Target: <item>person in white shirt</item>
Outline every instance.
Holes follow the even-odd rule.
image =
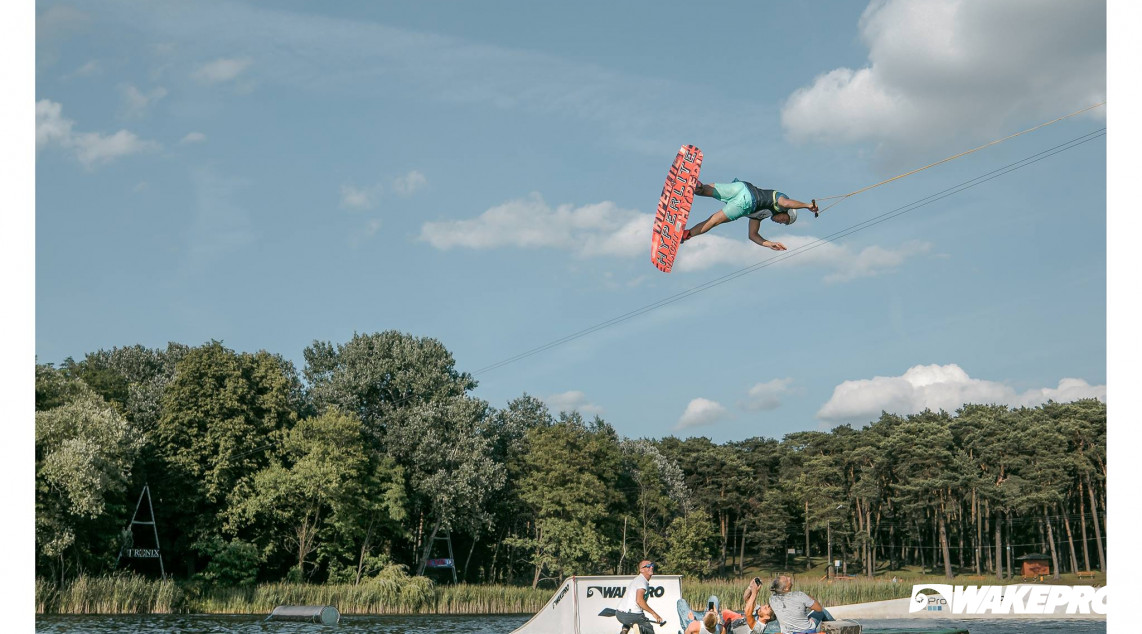
[[[649,582],[657,566],[653,561],[645,560],[639,563],[639,574],[628,586],[619,605],[616,609],[616,617],[623,626],[620,634],[627,634],[632,627],[637,625],[640,634],[654,634],[652,623],[665,626],[665,621],[648,604],[646,600],[649,589]],[[647,614],[654,616],[654,622],[648,619]]]

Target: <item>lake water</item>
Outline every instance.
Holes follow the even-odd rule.
[[[108,633],[140,634],[145,633],[256,633],[269,632],[282,634],[332,632],[339,634],[374,633],[397,634],[507,634],[528,620],[528,616],[364,616],[342,615],[341,624],[334,626],[281,622],[266,622],[264,616],[172,615],[57,616],[59,615],[36,616],[36,632],[65,634]],[[879,628],[887,629],[912,627],[930,629],[954,627],[965,627],[973,634],[1045,634],[1049,633],[1086,634],[1103,634],[1108,630],[1104,620],[1004,620],[988,621],[976,619],[956,622],[928,619],[918,620],[868,620],[860,620],[866,629]]]

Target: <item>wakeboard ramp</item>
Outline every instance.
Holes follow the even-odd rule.
[[[567,578],[543,609],[511,634],[618,634],[622,626],[613,615],[634,575],[617,576],[575,576]],[[654,575],[650,581],[650,590],[647,597],[648,605],[667,621],[665,626],[654,625],[656,634],[679,634],[682,629],[675,607],[681,596],[680,575]],[[637,628],[632,628],[632,632],[637,634]],[[604,611],[611,616],[601,615]]]

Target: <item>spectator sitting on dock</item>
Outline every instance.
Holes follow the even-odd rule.
[[[722,634],[722,625],[719,619],[718,608],[718,601],[716,596],[711,596],[708,602],[708,609],[701,618],[698,618],[685,599],[679,599],[677,604],[680,621],[685,627],[684,634]]]
[[[821,621],[825,620],[824,609],[819,602],[803,592],[792,590],[792,577],[785,575],[779,575],[773,582],[770,589],[769,605],[780,624],[782,631],[786,634],[808,634],[818,632]]]
[[[750,596],[751,589],[747,589],[745,614],[721,607],[717,596],[711,596],[707,602],[708,609],[701,619],[696,615],[685,599],[679,599],[677,603],[680,620],[685,626],[684,634],[730,634],[738,627],[746,625],[756,634],[761,634],[768,622],[775,621],[771,607],[764,604],[759,608],[755,607],[756,595]],[[751,583],[751,588],[757,587]]]
[[[768,623],[775,620],[775,615],[773,610],[768,604],[763,604],[756,608],[757,600],[760,594],[760,585],[755,577],[750,584],[746,591],[745,618],[746,623],[754,634],[761,634],[765,629]],[[727,623],[732,622],[727,619]]]

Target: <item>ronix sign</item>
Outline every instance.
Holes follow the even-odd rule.
[[[1086,586],[1013,585],[1009,586],[955,586],[948,584],[919,584],[913,586],[909,614],[923,611],[939,612],[943,615],[1017,614],[1021,615],[1080,614],[1094,614],[1105,615],[1107,611],[1107,587]]]
[[[622,585],[595,585],[587,587],[586,597],[590,598],[595,596],[596,592],[603,598],[622,598],[625,594],[626,586]],[[645,598],[662,597],[665,592],[665,588],[660,586],[650,586]]]

